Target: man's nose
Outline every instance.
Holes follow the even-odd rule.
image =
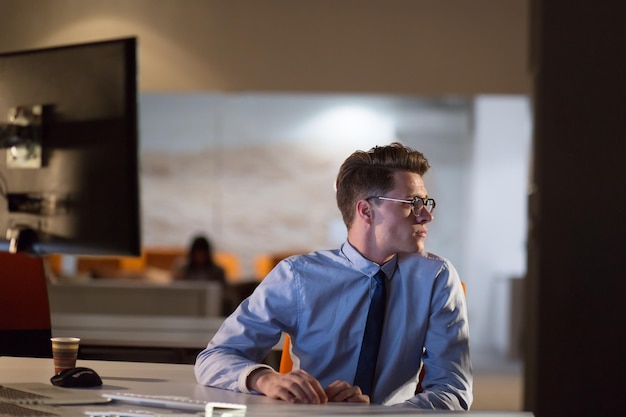
[[[423,224],[431,222],[434,218],[433,214],[429,212],[426,208],[422,207],[422,208],[416,218],[418,224]]]

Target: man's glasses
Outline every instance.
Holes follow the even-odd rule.
[[[419,216],[422,209],[425,209],[428,213],[432,213],[436,205],[435,199],[430,198],[425,198],[415,197],[411,200],[398,199],[394,198],[379,196],[371,196],[366,198],[366,200],[375,198],[381,200],[395,201],[411,205],[414,216]]]

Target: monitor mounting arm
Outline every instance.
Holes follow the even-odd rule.
[[[6,237],[9,242],[9,246],[8,251],[11,253],[23,252],[32,253],[36,253],[35,249],[35,245],[37,242],[37,235],[35,231],[26,227],[12,227],[7,230]]]
[[[40,105],[34,105],[32,106],[21,106],[10,108],[8,112],[8,124],[4,124],[0,123],[0,148],[7,149],[7,154],[6,158],[8,168],[41,168],[42,164],[42,122],[46,106]]]

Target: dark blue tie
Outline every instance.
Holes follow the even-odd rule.
[[[360,354],[356,373],[354,381],[354,385],[359,386],[364,394],[371,396],[377,359],[384,320],[386,304],[385,274],[381,270],[373,277],[376,281],[376,287],[373,294],[369,310]]]

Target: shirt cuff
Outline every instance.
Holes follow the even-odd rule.
[[[271,366],[263,364],[252,365],[245,368],[243,372],[239,375],[238,382],[238,388],[240,392],[249,394],[255,392],[248,389],[247,384],[247,379],[250,374],[254,371],[258,369],[265,368],[272,370],[274,369]]]

